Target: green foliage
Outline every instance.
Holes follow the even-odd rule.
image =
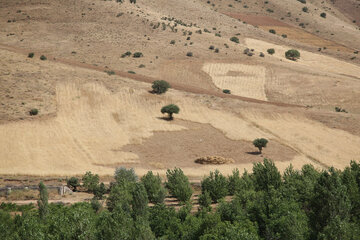
[[[323,12],[319,15],[323,18],[326,18],[326,13]]]
[[[46,56],[42,55],[40,56],[40,60],[44,61],[47,60]]]
[[[187,52],[186,56],[191,57],[193,56],[193,53],[191,52]]]
[[[37,115],[39,111],[37,110],[39,109],[33,108],[35,109],[31,109],[29,112],[30,115],[32,116]]]
[[[39,210],[39,215],[41,219],[45,219],[48,213],[48,194],[46,186],[42,183],[44,182],[40,182],[39,185],[39,187],[40,199],[37,201]]]
[[[289,49],[286,53],[285,51],[285,57],[288,59],[295,61],[300,58],[300,54],[298,50],[292,49],[290,51]]]
[[[256,190],[260,190],[268,192],[271,186],[272,187],[276,189],[280,188],[281,182],[281,175],[274,163],[273,161],[266,159],[264,159],[263,163],[259,162],[260,163],[254,163],[253,168],[253,177],[255,184],[255,186]]]
[[[201,208],[206,210],[211,211],[211,206],[212,200],[210,195],[208,191],[204,191],[203,193],[199,195],[199,204]]]
[[[169,120],[172,120],[173,118],[173,113],[178,114],[180,110],[178,106],[174,104],[170,104],[168,105],[167,105],[161,108],[161,112],[162,114],[167,113],[169,117]]]
[[[120,56],[123,58],[130,56],[131,56],[131,52],[129,51],[126,52]]]
[[[342,112],[346,113],[348,112],[344,109],[340,107],[335,107],[335,111],[338,112]]]
[[[303,7],[302,10],[302,11],[307,13],[308,12],[308,8],[307,7]]]
[[[269,49],[267,49],[268,54],[273,55],[275,53],[275,49],[271,48]]]
[[[276,31],[274,29],[270,29],[269,32],[273,34],[276,34]]]
[[[103,195],[107,192],[107,190],[104,183],[100,183],[100,184],[96,186],[97,187],[93,190],[94,196],[94,198],[98,200],[102,200],[103,199]]]
[[[67,182],[67,186],[74,191],[76,191],[78,186],[80,186],[79,179],[75,177],[72,177],[68,179]]]
[[[171,40],[170,43],[170,44],[174,45],[175,44],[175,40]]]
[[[161,179],[159,175],[155,176],[152,171],[149,171],[148,173],[141,178],[141,182],[143,183],[147,193],[149,202],[156,204],[157,203],[163,203],[166,195],[166,191],[164,187],[162,185]]]
[[[121,184],[125,183],[130,182],[134,183],[135,182],[139,179],[138,178],[133,168],[129,169],[127,169],[122,167],[115,169],[115,173],[114,177],[116,181],[116,183]]]
[[[162,80],[157,80],[153,82],[152,87],[154,93],[159,94],[165,93],[168,89],[169,88],[171,88],[170,84],[166,81]]]
[[[188,179],[180,168],[174,168],[174,170],[172,170],[168,169],[166,173],[167,179],[166,186],[169,190],[170,194],[175,197],[181,202],[185,203],[185,202],[189,201],[192,195],[192,190]]]
[[[32,52],[28,54],[28,58],[33,58],[34,57],[34,53]]]
[[[234,36],[235,37],[231,37],[230,40],[231,41],[237,43],[239,43],[239,38],[238,38]]]
[[[284,38],[287,38],[287,35],[285,34],[280,35]]]
[[[145,188],[143,184],[144,183],[138,182],[136,184],[135,182],[134,188],[132,192],[132,211],[134,215],[134,216],[138,217],[139,216],[145,216],[147,212],[148,198],[148,196]]]
[[[143,57],[143,54],[140,52],[135,52],[133,55],[134,58],[138,58]]]
[[[231,90],[227,89],[223,89],[223,93],[227,94],[231,94]]]
[[[226,178],[217,170],[214,171],[216,172],[210,172],[210,175],[202,180],[201,184],[202,192],[204,195],[207,191],[209,193],[211,198],[213,202],[217,203],[220,199],[224,198],[228,193],[228,182]]]
[[[268,140],[263,138],[257,138],[259,139],[255,139],[253,142],[253,145],[257,148],[258,148],[260,153],[262,152],[262,148],[265,148],[268,142]]]
[[[94,193],[95,191],[99,186],[99,177],[96,173],[95,175],[89,171],[85,173],[85,174],[82,178],[82,182],[84,187],[90,192]]]

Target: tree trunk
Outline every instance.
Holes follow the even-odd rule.
[[[169,120],[173,120],[173,113],[169,113]]]

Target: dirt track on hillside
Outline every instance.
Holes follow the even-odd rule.
[[[231,98],[253,103],[268,104],[283,107],[298,107],[303,108],[304,106],[292,104],[265,101],[256,99],[239,96],[234,95],[224,94],[219,91],[211,91],[201,88],[191,87],[181,84],[176,84],[172,83],[172,88],[178,90],[198,94],[202,94],[215,96],[223,98]],[[56,62],[64,64],[93,70],[103,72],[109,71],[110,69],[100,66],[95,66],[90,64],[73,61],[68,59],[58,58],[54,56],[47,56],[47,59],[50,61]],[[132,74],[127,72],[119,71],[114,70],[115,75],[126,78],[142,82],[151,83],[157,79],[150,77],[138,74]],[[20,48],[0,43],[0,48],[9,51],[19,53],[27,55],[32,50],[27,50]],[[41,55],[41,53],[33,52],[37,55]]]

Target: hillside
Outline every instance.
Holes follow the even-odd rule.
[[[360,54],[360,32],[359,23],[360,9],[355,1],[349,1],[351,7],[338,1],[309,1],[305,4],[295,0],[278,1],[183,0],[137,0],[137,3],[93,0],[32,0],[20,1],[0,0],[0,174],[39,175],[60,175],[67,176],[92,171],[102,175],[111,175],[118,166],[134,167],[139,176],[151,169],[163,175],[168,168],[181,167],[188,176],[199,178],[216,168],[228,175],[234,167],[251,169],[252,163],[262,161],[264,157],[273,159],[281,171],[291,163],[297,168],[308,162],[320,169],[331,166],[342,168],[360,157]],[[219,166],[195,164],[194,160],[199,157],[218,155],[234,159],[236,163]],[[181,108],[174,121],[164,121],[160,108],[169,103],[176,103]],[[163,96],[150,93],[153,80],[167,80],[174,87]],[[256,153],[251,141],[261,137],[269,138],[269,143],[261,155]],[[300,50],[300,60],[292,61],[285,58],[284,53],[291,48]],[[33,108],[40,110],[38,115],[30,117],[29,112]],[[346,109],[347,113],[334,111],[335,106]],[[266,52],[269,48],[276,50],[272,56]],[[232,94],[223,94],[222,89],[230,89]],[[252,55],[244,54],[247,47]],[[140,57],[133,57],[136,52],[141,53]],[[39,60],[43,54],[48,60]],[[32,51],[34,58],[27,57]],[[319,16],[324,11],[326,18]],[[235,36],[239,41],[230,41]]]

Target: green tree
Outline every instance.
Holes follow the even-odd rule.
[[[210,195],[208,191],[207,191],[203,192],[203,193],[199,195],[198,202],[199,200],[200,209],[205,209],[203,210],[211,211],[211,206],[212,200]]]
[[[298,50],[292,49],[285,52],[285,57],[290,60],[295,61],[300,58],[300,52]]]
[[[275,53],[275,49],[273,48],[269,48],[271,49],[267,49],[268,54],[273,55]]]
[[[98,174],[93,174],[89,171],[85,173],[85,174],[82,178],[83,186],[90,192],[94,193],[94,191],[98,188],[99,182],[99,178]]]
[[[67,182],[67,186],[74,191],[77,191],[77,187],[80,186],[79,179],[75,177],[72,177],[68,179]]]
[[[147,212],[148,208],[148,198],[146,190],[142,182],[136,182],[132,194],[132,210],[135,217],[140,216],[145,216]]]
[[[152,171],[148,171],[148,173],[141,178],[141,181],[144,185],[147,192],[148,198],[151,203],[162,203],[164,200],[166,195],[166,191],[164,187],[162,185],[161,179],[159,175],[155,176]]]
[[[217,170],[214,171],[216,172],[210,172],[209,176],[203,179],[201,183],[202,193],[208,192],[209,193],[212,200],[216,203],[221,199],[225,197],[228,193],[228,182],[226,178]]]
[[[262,163],[254,163],[253,168],[253,176],[255,184],[255,189],[259,191],[260,190],[262,190],[268,192],[270,187],[270,186],[276,189],[278,189],[281,185],[281,175],[274,163],[274,162],[265,158]]]
[[[134,169],[128,169],[121,167],[116,169],[114,177],[116,181],[116,183],[121,184],[125,182],[133,182],[133,183],[137,181],[138,179],[137,175],[135,173]]]
[[[163,107],[162,106],[161,113],[167,113],[169,117],[169,120],[172,120],[173,118],[173,113],[178,114],[180,110],[178,106],[174,104],[171,104],[167,105]]]
[[[153,82],[152,87],[154,93],[159,94],[165,93],[169,88],[171,88],[170,84],[166,81],[162,80],[157,80]]]
[[[93,192],[94,194],[94,198],[98,200],[99,200],[103,199],[103,195],[107,192],[107,190],[104,183],[100,183],[94,190]]]
[[[168,169],[166,173],[167,179],[166,186],[169,190],[170,194],[175,197],[181,202],[185,202],[189,201],[192,195],[192,190],[188,179],[180,168],[176,168],[173,170]]]
[[[239,38],[238,38],[234,36],[235,37],[231,37],[230,40],[231,41],[237,43],[239,43]]]
[[[254,146],[259,149],[259,152],[262,153],[262,148],[265,148],[268,142],[268,140],[263,138],[258,138],[254,140],[253,143]]]
[[[37,201],[39,210],[39,215],[41,219],[45,219],[48,213],[48,194],[46,186],[42,183],[44,182],[40,182],[39,185],[40,199]]]

